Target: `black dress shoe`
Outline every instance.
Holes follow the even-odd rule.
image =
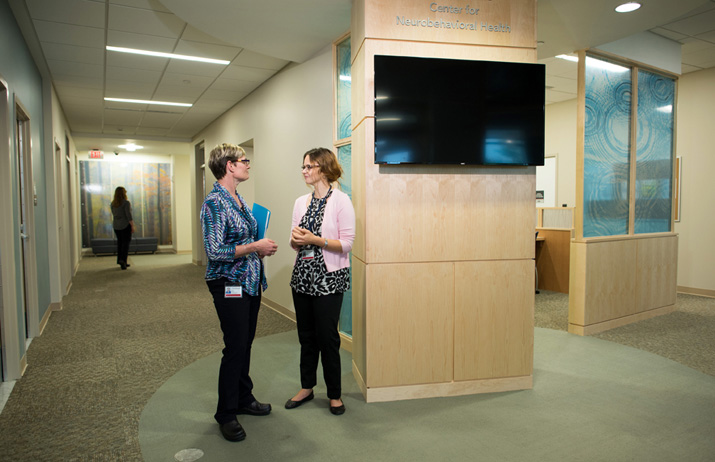
[[[336,415],[341,415],[345,413],[345,408],[344,404],[342,404],[338,406],[330,406],[330,410],[331,414]]]
[[[128,265],[126,263],[122,262],[121,264],[120,262],[121,270],[126,270]]]
[[[298,407],[314,398],[314,394],[312,390],[311,393],[307,396],[301,400],[297,401],[290,399],[286,402],[285,407],[287,409],[293,409]]]
[[[240,424],[237,420],[234,420],[220,425],[220,430],[224,438],[229,441],[236,442],[244,440],[246,438],[246,434],[244,430]]]
[[[240,408],[237,414],[245,414],[257,416],[262,416],[267,415],[271,412],[272,408],[270,404],[266,403],[261,403],[255,400],[247,406]]]

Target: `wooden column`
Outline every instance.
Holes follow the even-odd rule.
[[[518,62],[536,62],[535,0],[451,1],[448,5],[457,9],[438,11],[444,4],[421,0],[354,0],[352,18],[352,191],[357,217],[357,236],[353,249],[353,372],[368,402],[526,389],[532,386],[533,352],[535,167],[415,166],[374,164],[373,56],[389,55]]]

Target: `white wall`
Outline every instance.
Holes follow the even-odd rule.
[[[681,221],[675,224],[675,232],[679,233],[678,277],[677,283],[680,287],[706,290],[715,296],[715,212],[715,183],[712,178],[715,170],[715,67],[707,70],[690,73],[682,76],[679,81],[678,92],[676,154],[682,157],[683,167],[681,193]]]
[[[547,157],[555,155],[557,159],[557,197],[556,201],[557,207],[566,204],[570,207],[575,206],[576,172],[576,99],[546,106],[545,151]]]
[[[191,207],[190,174],[191,170],[190,165],[190,156],[186,155],[176,155],[172,156],[173,162],[172,192],[173,204],[172,208],[174,219],[173,224],[175,240],[174,243],[175,250],[179,253],[191,252],[192,246]]]
[[[297,197],[308,192],[299,169],[303,154],[311,148],[322,146],[332,149],[332,60],[330,46],[303,64],[290,65],[271,79],[209,126],[195,138],[194,145],[204,139],[206,159],[214,146],[224,142],[240,144],[252,139],[254,149],[250,172],[250,178],[246,183],[239,185],[238,192],[246,197],[253,196],[256,201],[271,210],[272,214],[267,236],[277,242],[279,249],[276,255],[265,260],[269,287],[264,296],[286,308],[293,308],[289,283],[295,254],[288,244],[293,204]],[[207,167],[207,185],[212,185],[215,180]],[[198,252],[194,248],[194,259],[198,259]]]
[[[678,105],[676,115],[676,154],[683,157],[683,168],[681,198],[681,221],[675,224],[675,232],[679,234],[678,276],[677,283],[680,288],[690,288],[715,294],[715,241],[712,237],[715,229],[715,215],[712,211],[715,200],[715,182],[711,179],[715,169],[715,105],[709,102],[715,101],[715,68],[683,75],[678,82]],[[546,154],[558,153],[558,173],[557,204],[581,205],[575,203],[575,185],[576,169],[575,162],[576,140],[576,99],[546,106]]]

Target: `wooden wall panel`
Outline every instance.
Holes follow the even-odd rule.
[[[422,41],[445,43],[478,44],[507,47],[532,47],[536,40],[536,2],[532,0],[493,1],[489,0],[452,0],[448,2],[437,2],[406,0],[364,0],[364,14],[371,20],[365,22],[365,37],[370,38],[383,38],[415,42]],[[441,11],[431,11],[445,5],[456,9]],[[418,25],[408,25],[407,20],[416,22]],[[439,22],[439,27],[434,26]]]
[[[539,228],[539,237],[545,237],[545,241],[537,246],[536,262],[538,271],[538,289],[554,291],[564,293],[569,293],[569,269],[571,237],[571,229],[551,229]]]
[[[366,265],[358,258],[353,255],[351,273],[352,271],[352,307],[353,337],[352,355],[353,367],[357,368],[364,381],[366,376],[366,290]]]
[[[454,265],[450,263],[424,263],[420,264],[373,264],[367,266],[366,275],[366,340],[369,346],[366,356],[367,375],[365,379],[368,387],[378,387],[429,383],[448,382],[452,380],[453,372],[454,287]]]
[[[637,311],[641,312],[670,305],[674,305],[676,301],[678,236],[665,237],[637,240]]]
[[[532,260],[516,261],[491,261],[455,263],[455,287],[454,380],[458,381],[502,377],[528,376],[532,374],[534,318],[534,269]]]
[[[585,320],[585,325],[594,324],[636,313],[636,242],[632,240],[620,240],[589,244],[586,261],[586,286],[585,299],[586,303]]]
[[[367,223],[366,185],[365,176],[367,160],[363,154],[369,145],[374,144],[374,138],[372,130],[367,130],[366,124],[361,124],[353,130],[351,139],[352,143],[352,154],[351,158],[352,176],[352,200],[356,216],[356,234],[352,250],[353,255],[367,262],[366,249]]]

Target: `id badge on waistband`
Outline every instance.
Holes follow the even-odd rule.
[[[304,260],[311,260],[315,258],[315,252],[312,248],[307,250],[302,250],[301,253],[301,259]]]
[[[240,285],[235,285],[230,283],[226,283],[225,286],[225,298],[242,298],[242,286]]]

